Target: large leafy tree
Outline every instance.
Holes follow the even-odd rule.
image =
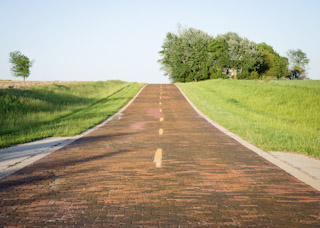
[[[307,78],[306,69],[307,66],[310,61],[307,57],[306,53],[305,53],[300,49],[296,49],[298,50],[289,50],[287,53],[290,63],[290,69],[291,73],[290,78],[293,79],[303,79]]]
[[[172,82],[184,82],[193,81],[204,80],[209,78],[208,67],[207,61],[208,55],[207,47],[212,39],[208,34],[200,30],[192,28],[183,28],[179,27],[177,34],[171,33],[167,33],[166,37],[162,46],[162,50],[160,52],[161,58],[157,61],[162,65],[161,69],[165,71],[165,75],[168,75]]]
[[[208,46],[209,57],[208,59],[210,67],[209,72],[210,70],[210,78],[224,78],[227,76],[222,74],[222,73],[225,68],[229,68],[231,64],[230,60],[230,56],[228,50],[228,45],[225,39],[218,37],[218,38],[211,40],[210,44]]]
[[[228,49],[230,57],[231,63],[231,67],[236,69],[240,74],[240,78],[244,78],[248,76],[250,72],[255,71],[259,68],[263,60],[263,53],[257,48],[255,43],[245,38],[240,37],[237,33],[227,33],[221,37],[225,38],[228,45]]]
[[[257,45],[259,49],[263,52],[263,62],[258,71],[262,75],[275,77],[279,78],[286,77],[288,73],[288,60],[286,57],[282,57],[276,52],[275,52],[273,48],[265,43],[262,43]]]
[[[21,53],[22,52],[16,51],[15,52],[11,52],[9,55],[9,61],[12,65],[11,70],[14,76],[19,77],[23,77],[25,81],[25,78],[29,77],[30,73],[30,67],[32,67],[34,61],[30,61],[30,59],[26,56]]]
[[[244,78],[248,77],[250,72],[255,71],[259,68],[263,61],[263,52],[259,50],[254,42],[252,42],[245,38],[240,37],[238,34],[229,32],[223,35],[219,35],[209,43],[208,50],[210,53],[209,61],[211,61],[213,69],[211,72],[218,73],[218,76],[224,69],[232,70],[234,77],[237,77]]]

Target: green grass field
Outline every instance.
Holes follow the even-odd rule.
[[[108,81],[104,82],[96,82],[73,84],[55,84],[43,86],[38,86],[27,89],[0,89],[0,148],[15,144],[22,143],[38,139],[54,136],[72,136],[80,133],[98,124],[116,112],[122,107],[141,89],[144,84],[123,82],[124,81]]]
[[[320,81],[311,80],[309,81],[291,81],[285,80],[271,81],[223,80],[211,80],[197,83],[179,83],[177,84],[197,107],[206,115],[229,130],[264,150],[269,151],[284,151],[305,153],[316,157],[320,157]]]

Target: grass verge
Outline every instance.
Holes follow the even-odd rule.
[[[227,80],[211,80],[197,83],[179,83],[177,84],[197,107],[206,115],[229,130],[257,146],[266,151],[286,151],[303,153],[320,158],[320,81],[271,81],[267,82],[263,81]]]
[[[15,144],[27,142],[38,139],[54,136],[72,136],[80,133],[96,125],[115,113],[127,103],[141,89],[144,84],[136,83],[131,83],[114,80],[114,81],[82,83],[76,84],[57,84],[42,86],[38,86],[23,90],[15,89],[0,89],[0,148],[6,147]]]

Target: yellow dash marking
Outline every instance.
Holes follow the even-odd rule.
[[[161,127],[159,130],[159,135],[163,135],[163,129]]]
[[[160,122],[162,122],[164,119],[165,118],[160,118]]]
[[[162,99],[161,95],[160,98],[161,99]]]
[[[162,112],[162,109],[160,109],[160,112]]]
[[[162,159],[162,149],[160,148],[159,147],[156,151],[154,158],[154,162],[156,163],[156,167],[158,168],[161,167]]]
[[[159,105],[163,104],[161,103],[163,102],[159,102]]]

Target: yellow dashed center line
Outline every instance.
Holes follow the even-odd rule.
[[[161,167],[162,159],[162,149],[160,148],[159,147],[156,151],[154,158],[154,162],[156,163],[156,167],[158,168]]]
[[[161,167],[162,159],[162,149],[160,148],[158,148],[155,153],[154,158],[154,162],[156,163],[156,167],[159,168]],[[162,83],[160,86],[160,101],[162,98]],[[159,131],[159,135],[163,135],[163,128],[160,128]],[[159,118],[160,122],[161,122],[165,119],[163,118]],[[162,105],[162,102],[159,102],[159,105]],[[161,112],[162,112],[162,109],[158,110]]]
[[[161,159],[162,159],[162,149],[160,148],[159,147],[156,151],[154,158],[154,161]]]

